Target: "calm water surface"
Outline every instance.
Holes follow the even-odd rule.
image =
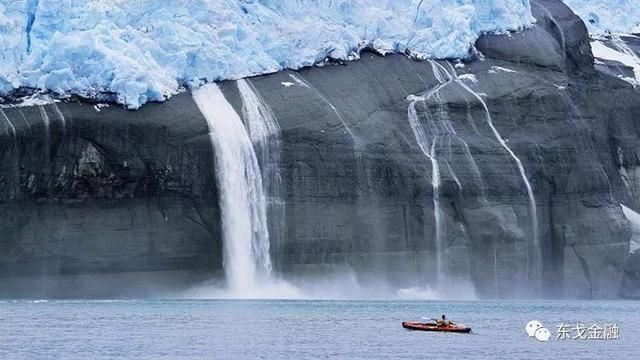
[[[607,301],[482,301],[462,302],[440,301],[243,301],[226,300],[166,301],[0,301],[0,359],[238,359],[300,359],[323,358],[364,359],[425,358],[436,359],[604,359],[618,357],[629,359],[640,359],[640,302]],[[556,340],[556,326],[562,322],[574,325],[578,322],[593,324],[617,323],[620,329],[620,340]],[[474,334],[454,334],[413,332],[404,330],[399,323],[404,320],[420,320],[420,316],[436,316],[442,313],[473,328]],[[549,343],[541,343],[525,335],[524,326],[531,319],[539,320],[553,333]]]

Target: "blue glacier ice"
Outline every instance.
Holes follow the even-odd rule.
[[[608,33],[620,33],[627,34],[640,32],[640,0],[563,0],[586,24],[591,34],[596,37]]]
[[[21,87],[52,92],[59,95],[75,94],[89,98],[104,93],[114,95],[117,102],[136,109],[147,101],[162,101],[174,94],[183,86],[197,87],[203,83],[299,68],[321,63],[328,58],[355,60],[363,48],[371,48],[381,53],[409,53],[416,58],[460,58],[468,56],[473,43],[483,33],[517,30],[534,23],[528,0],[236,0],[185,0],[167,1],[145,0],[0,0],[0,96]]]

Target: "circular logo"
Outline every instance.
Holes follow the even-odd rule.
[[[533,321],[528,322],[526,326],[525,325],[525,330],[527,333],[529,337],[534,337],[537,330],[543,328],[543,326],[541,322],[536,320],[531,320]]]
[[[541,327],[535,331],[534,335],[537,340],[541,342],[548,342],[549,339],[551,335],[548,329]]]

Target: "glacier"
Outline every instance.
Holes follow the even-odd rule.
[[[149,101],[163,101],[186,87],[196,88],[205,83],[239,78],[320,64],[330,59],[355,61],[362,50],[369,48],[381,53],[405,53],[416,58],[468,58],[476,39],[483,33],[515,31],[533,24],[529,0],[387,0],[381,1],[349,0],[181,0],[168,2],[148,0],[135,1],[123,0],[0,0],[0,96],[7,96],[22,88],[64,96],[73,94],[89,98],[108,95],[109,99],[134,109]]]
[[[581,18],[588,28],[591,39],[592,54],[598,59],[615,61],[630,68],[634,74],[633,78],[622,75],[618,76],[636,87],[640,86],[640,58],[625,42],[621,37],[640,33],[640,0],[562,0],[568,6]]]
[[[640,33],[640,0],[562,0],[568,6],[584,21],[588,28],[591,35],[595,37],[602,36],[611,33],[620,33],[625,34]]]

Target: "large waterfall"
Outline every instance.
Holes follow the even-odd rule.
[[[271,263],[269,252],[269,237],[266,218],[266,200],[262,184],[262,177],[255,151],[248,133],[240,117],[226,99],[218,86],[214,84],[208,84],[194,91],[193,98],[206,120],[209,127],[209,133],[214,150],[216,165],[216,173],[220,196],[224,250],[223,259],[227,285],[230,290],[241,293],[253,291],[261,282],[270,279]]]
[[[237,81],[238,88],[242,101],[242,117],[255,150],[262,174],[262,182],[267,203],[267,220],[271,247],[278,247],[282,244],[285,234],[285,202],[283,196],[283,186],[280,167],[280,156],[281,148],[280,127],[271,109],[262,98],[249,79],[242,79]]]

